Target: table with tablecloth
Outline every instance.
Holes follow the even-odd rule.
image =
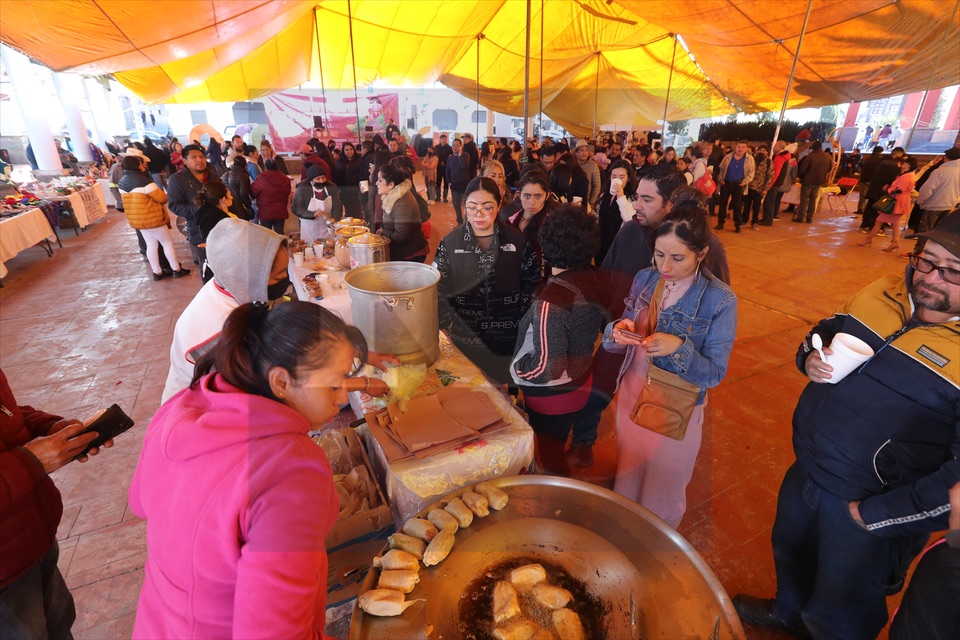
[[[106,200],[102,190],[98,185],[64,196],[50,197],[46,199],[56,202],[68,203],[80,228],[85,228],[95,221],[104,218],[107,212]]]
[[[381,446],[365,427],[361,427],[373,466],[387,494],[394,520],[398,526],[438,498],[468,485],[492,478],[529,473],[534,457],[534,432],[505,393],[493,385],[474,364],[441,333],[439,337],[440,358],[427,369],[427,378],[418,391],[429,393],[452,380],[487,394],[507,423],[506,427],[423,459],[410,458],[389,463]],[[345,285],[340,288],[345,271],[338,269],[334,260],[324,260],[317,264],[297,266],[291,261],[288,269],[299,299],[315,302],[337,313],[349,324],[352,318],[349,293]],[[309,296],[301,280],[310,273],[325,273],[327,282],[321,301]],[[351,405],[359,418],[372,407],[373,399],[366,395],[355,392],[350,394]]]
[[[7,273],[6,262],[24,250],[42,242],[55,240],[55,234],[42,210],[37,207],[15,216],[0,219],[0,278],[5,277]]]

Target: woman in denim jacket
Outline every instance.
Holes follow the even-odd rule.
[[[627,352],[620,374],[617,420],[618,462],[614,490],[648,508],[674,527],[680,523],[686,508],[685,489],[691,478],[701,442],[703,415],[707,389],[717,386],[725,376],[735,335],[737,319],[737,298],[730,288],[700,265],[707,252],[710,233],[705,211],[694,203],[682,203],[675,207],[654,233],[654,266],[639,272],[633,283],[623,316],[606,327],[602,347],[613,352]],[[642,389],[650,362],[666,371],[677,374],[684,380],[700,387],[696,405],[681,441],[645,429],[632,421],[631,414]],[[658,284],[662,279],[664,283],[655,333],[639,338],[624,334],[621,330],[646,334],[648,309]]]

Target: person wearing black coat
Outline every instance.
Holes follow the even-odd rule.
[[[345,142],[342,147],[341,157],[337,160],[334,172],[334,182],[338,185],[345,217],[362,218],[363,213],[360,201],[359,182],[365,179],[368,174],[363,162],[354,145],[349,142]]]
[[[253,204],[250,193],[251,181],[247,166],[246,158],[238,154],[234,159],[231,167],[222,177],[223,182],[228,186],[233,196],[233,203],[230,209],[231,213],[244,220],[251,220],[254,216]]]
[[[905,154],[900,147],[894,149],[889,157],[883,159],[874,169],[866,196],[866,203],[860,230],[866,233],[872,230],[879,214],[874,205],[877,201],[885,195],[885,187],[892,183],[900,174],[900,158]]]

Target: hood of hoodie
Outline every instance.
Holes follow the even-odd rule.
[[[209,374],[200,379],[196,389],[182,391],[164,404],[155,419],[160,427],[158,434],[164,456],[172,460],[188,460],[227,448],[286,433],[293,435],[309,433],[310,424],[301,414],[281,403],[264,397],[248,394],[226,382],[220,374]]]
[[[209,233],[206,246],[207,259],[218,283],[225,289],[241,304],[257,301],[268,302],[267,288],[274,259],[280,248],[286,246],[286,237],[278,234],[267,228],[236,218],[229,218],[219,222]]]

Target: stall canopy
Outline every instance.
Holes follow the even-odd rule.
[[[236,101],[260,97],[310,81],[330,89],[351,89],[380,79],[399,86],[416,86],[438,81],[474,99],[490,109],[522,116],[526,34],[527,0],[154,0],[146,3],[121,0],[22,0],[5,3],[0,15],[0,40],[53,69],[90,75],[111,74],[146,102]],[[545,114],[577,134],[602,126],[651,126],[662,117],[669,82],[668,120],[745,112],[775,111],[780,108],[809,0],[689,0],[681,3],[640,0],[532,0],[530,88],[532,114],[542,105]],[[960,33],[956,0],[814,0],[788,106],[794,108],[866,100],[960,83]]]

